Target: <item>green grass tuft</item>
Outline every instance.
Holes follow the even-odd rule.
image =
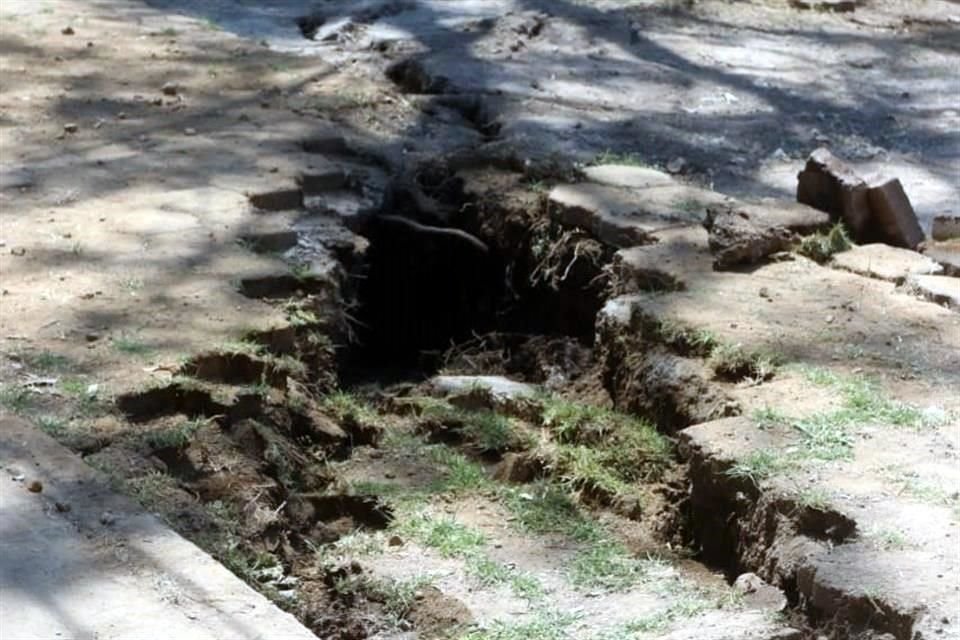
[[[565,640],[569,638],[568,629],[578,618],[575,614],[546,609],[537,613],[534,619],[521,622],[511,622],[495,621],[488,627],[474,630],[463,636],[462,640]]]
[[[820,232],[804,237],[796,249],[797,253],[805,256],[819,263],[824,263],[837,253],[849,250],[853,245],[843,224],[838,222],[826,233]]]
[[[396,529],[400,535],[417,541],[426,546],[434,549],[443,557],[466,557],[483,548],[487,542],[485,536],[480,532],[465,525],[450,517],[434,517],[424,511],[402,519],[397,523]]]

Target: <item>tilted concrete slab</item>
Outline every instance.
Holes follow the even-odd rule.
[[[317,640],[312,633],[209,556],[134,503],[112,491],[102,476],[34,426],[14,417],[0,415],[0,502],[3,506],[0,533],[0,637],[15,640],[51,640],[175,638],[185,640]],[[29,490],[34,481],[42,484],[40,493]]]

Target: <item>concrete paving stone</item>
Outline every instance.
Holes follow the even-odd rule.
[[[670,175],[652,168],[630,165],[607,164],[587,167],[582,171],[590,182],[611,186],[639,189],[661,186],[670,186],[678,183]]]
[[[915,275],[908,278],[905,283],[906,287],[931,301],[949,306],[955,309],[960,309],[960,279],[948,276],[934,275]]]
[[[875,243],[855,247],[834,255],[831,261],[831,266],[865,276],[898,283],[902,283],[909,275],[928,275],[941,273],[943,269],[937,262],[914,251],[893,247],[885,244]]]

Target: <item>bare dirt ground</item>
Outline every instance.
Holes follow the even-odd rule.
[[[861,169],[900,177],[926,230],[934,214],[960,214],[959,4],[870,0],[851,13],[800,11],[780,2],[420,1],[303,2],[6,0],[0,7],[0,410],[25,416],[323,638],[897,638],[960,637],[960,544],[958,540],[960,317],[948,304],[960,280],[946,278],[947,306],[916,296],[906,272],[854,274],[839,258],[814,262],[801,246],[744,270],[715,271],[703,222],[708,207],[771,196],[793,200],[796,174],[810,150],[825,144]],[[510,400],[475,388],[442,391],[423,381],[438,370],[466,375],[499,374],[532,384],[532,395]]]

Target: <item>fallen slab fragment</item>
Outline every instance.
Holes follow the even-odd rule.
[[[583,172],[590,182],[611,186],[639,189],[661,186],[668,186],[678,184],[670,175],[652,168],[629,165],[598,165],[585,168]]]
[[[738,203],[732,206],[709,208],[705,225],[709,233],[709,245],[714,257],[714,269],[721,270],[744,264],[753,264],[763,260],[773,253],[789,249],[799,238],[799,234],[809,234],[827,228],[830,222],[829,214],[806,205],[783,201],[765,201],[760,203]]]
[[[849,166],[823,147],[817,149],[809,156],[805,168],[798,174],[797,201],[828,213],[836,220],[842,220],[856,242],[865,242],[871,213],[867,195],[868,187],[865,181]]]
[[[909,276],[938,274],[943,271],[942,267],[933,260],[913,251],[877,243],[853,247],[846,251],[835,254],[831,261],[830,266],[866,276],[900,284]]]
[[[939,264],[943,270],[943,275],[955,277],[960,277],[960,238],[952,241],[936,242],[927,242],[921,250],[925,256]]]
[[[0,626],[19,640],[104,637],[132,640],[157,636],[209,640],[222,638],[316,640],[316,636],[209,556],[137,505],[112,491],[107,480],[77,457],[34,426],[14,417],[0,417],[0,460],[4,461],[0,495],[3,506],[3,533],[0,539],[0,573],[4,587],[0,605]],[[28,483],[41,491],[28,491]]]
[[[876,231],[882,240],[895,246],[915,249],[924,239],[924,235],[912,206],[899,180],[894,178],[871,185],[867,192],[871,213],[871,223],[877,227]]]
[[[946,305],[956,309],[960,309],[960,279],[952,277],[939,275],[918,275],[909,277],[905,283],[905,287],[923,297],[936,303]]]
[[[934,216],[931,229],[931,236],[933,240],[942,241],[954,239],[960,239],[960,216]]]

